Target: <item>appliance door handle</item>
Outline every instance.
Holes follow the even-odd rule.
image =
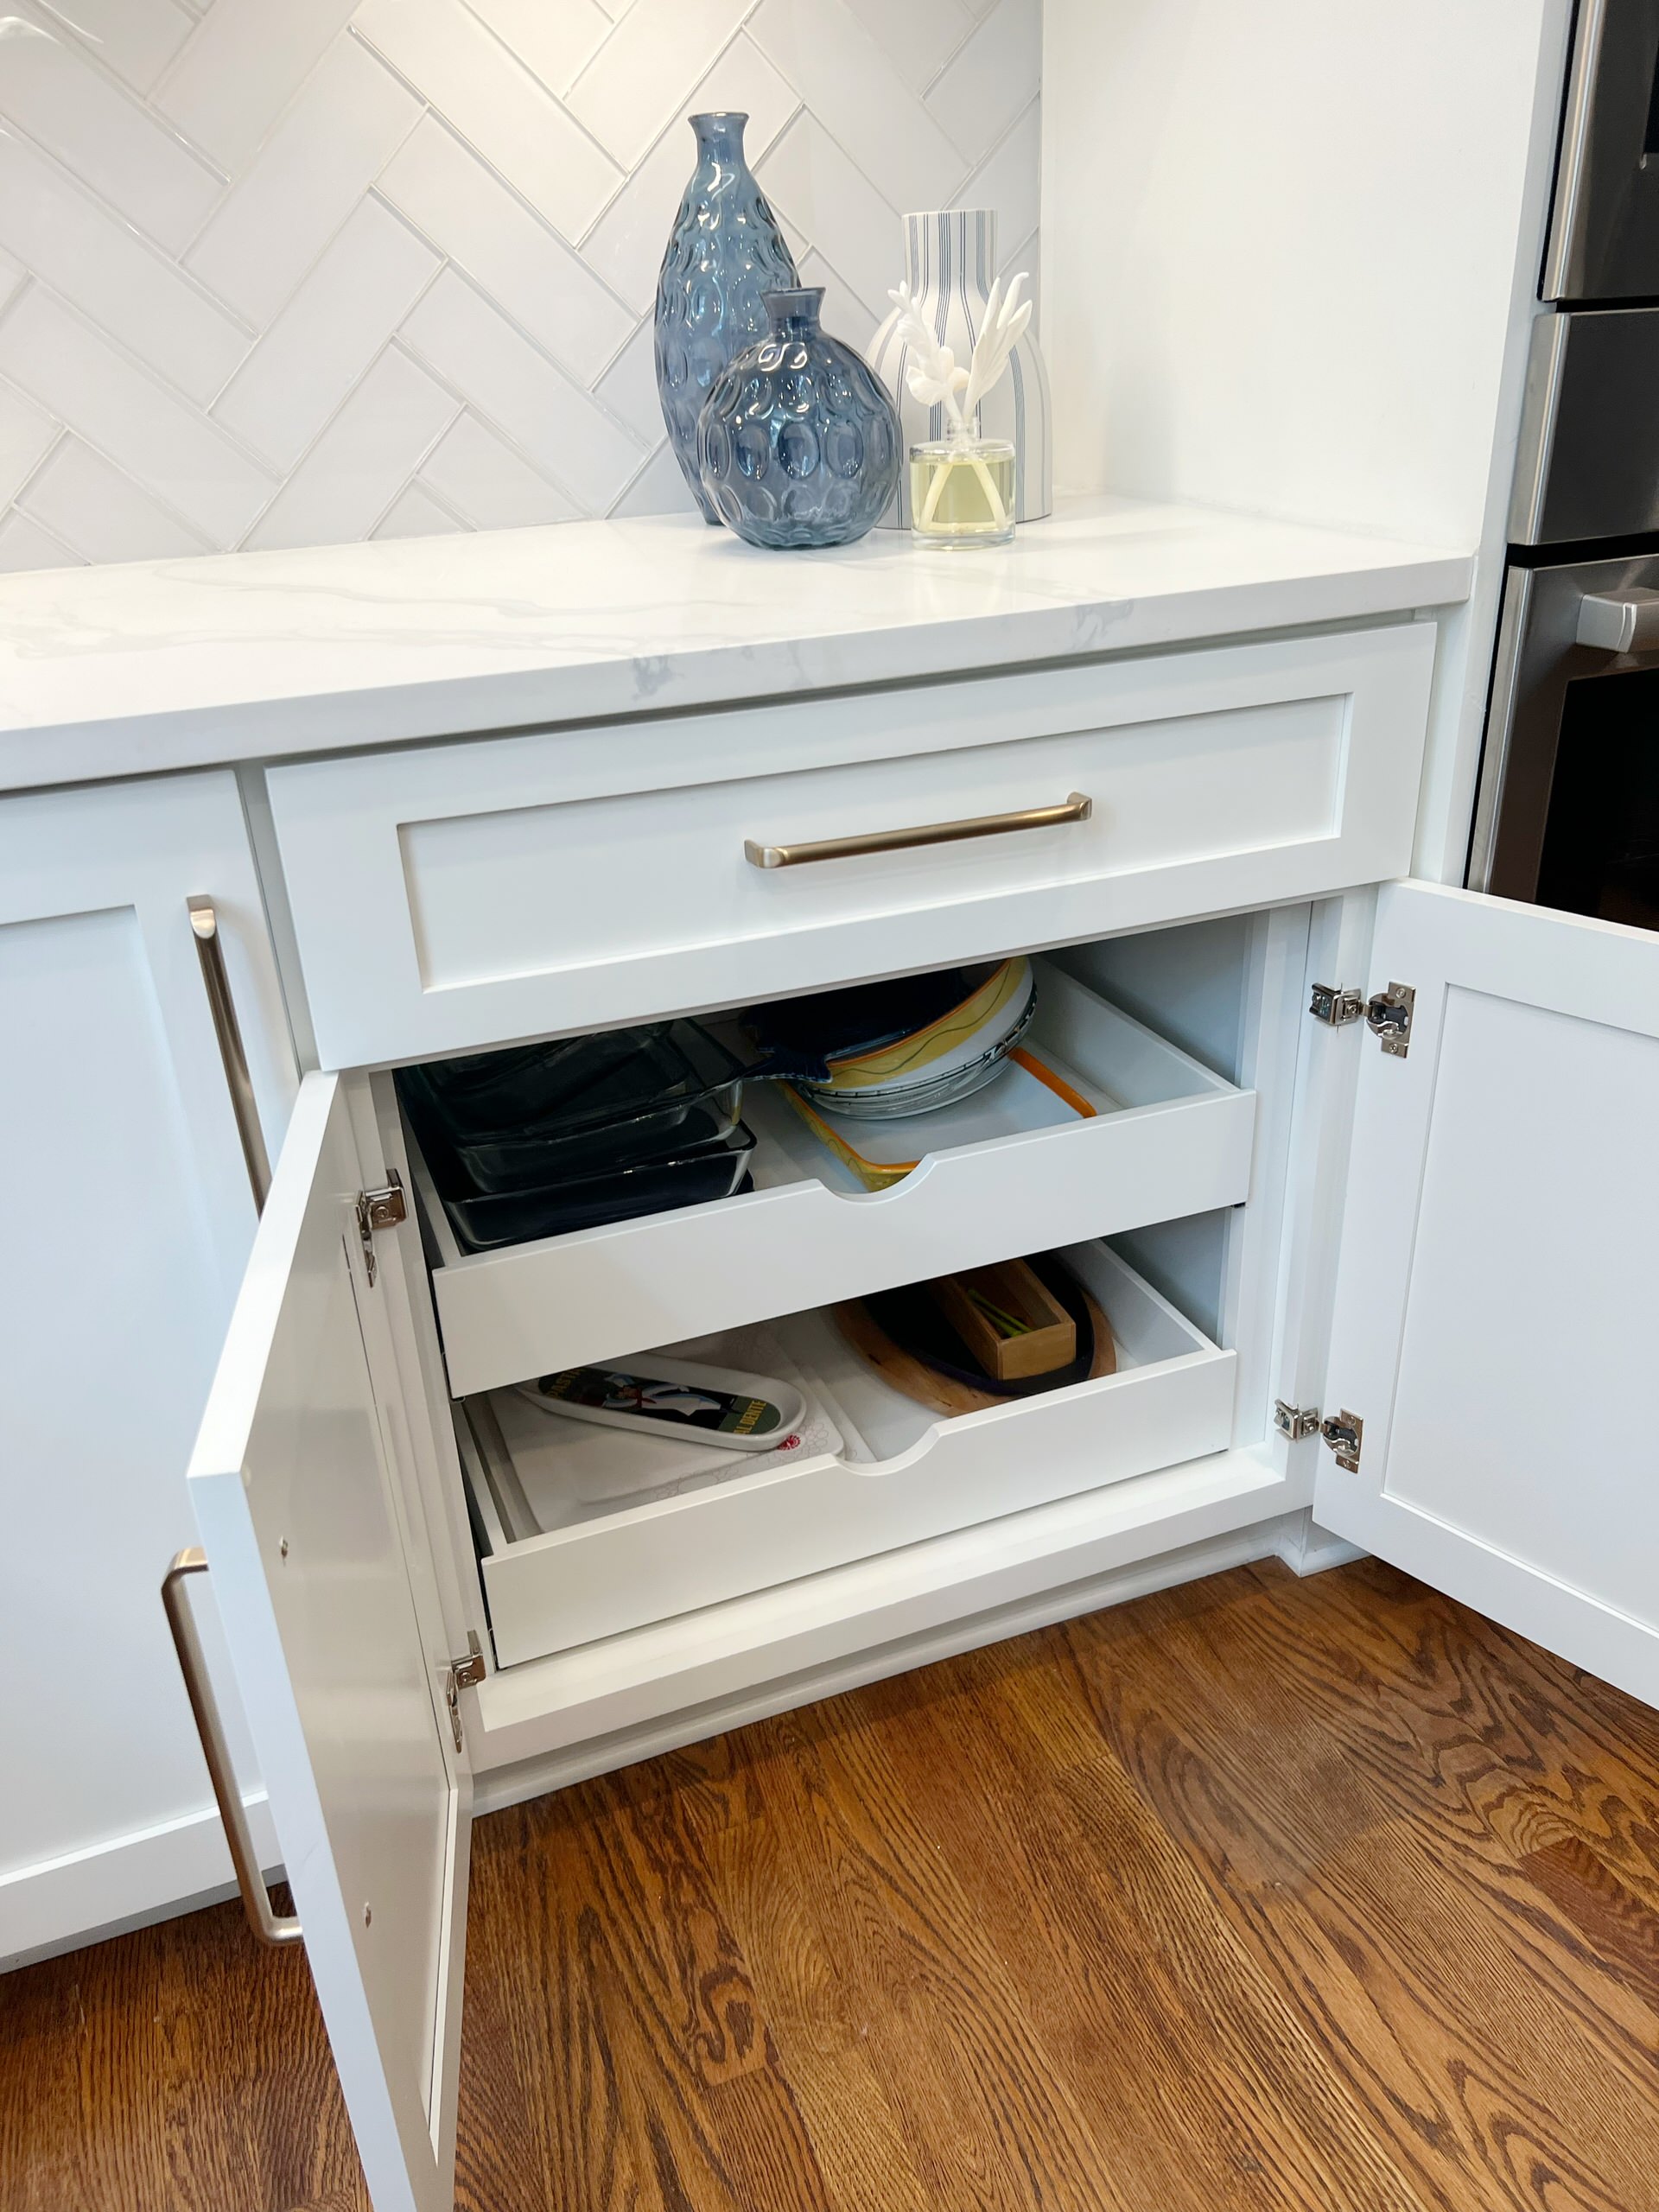
[[[215,907],[207,897],[190,896],[186,903],[241,1146],[257,1211],[262,1212],[270,1187],[270,1172],[245,1052],[225,960]]]
[[[162,1601],[231,1854],[244,1907],[255,1936],[274,1948],[302,1940],[299,1918],[277,1915],[271,1905],[235,1777],[183,1584],[190,1576],[207,1572],[209,1564],[202,1549],[189,1547],[175,1554],[162,1585]]]
[[[898,830],[883,830],[789,845],[772,845],[745,840],[745,857],[752,867],[769,869],[950,842],[1090,819],[1094,807],[1091,798],[1074,791],[1061,804]]]
[[[1576,633],[1578,644],[1618,655],[1659,650],[1659,591],[1637,588],[1616,595],[1586,594],[1580,604]]]

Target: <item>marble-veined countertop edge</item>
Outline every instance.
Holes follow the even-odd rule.
[[[1399,613],[1459,603],[1471,588],[1471,555],[1196,506],[1099,495],[1066,500],[1005,549],[942,552],[885,531],[837,552],[763,554],[689,516],[576,524],[467,536],[37,572],[0,579],[0,789],[21,788],[768,699]]]

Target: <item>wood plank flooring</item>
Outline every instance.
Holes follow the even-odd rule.
[[[1243,1569],[874,1687],[480,1821],[474,1855],[457,2199],[465,2212],[1659,2212],[1659,1717],[1374,1561],[1299,1583],[1277,1567]],[[230,1905],[0,1980],[0,2202],[9,2212],[360,2212],[366,2202],[302,1959],[257,1952]]]

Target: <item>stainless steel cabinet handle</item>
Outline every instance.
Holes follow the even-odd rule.
[[[770,845],[747,839],[744,850],[747,861],[754,867],[769,869],[931,845],[1089,820],[1094,809],[1091,798],[1072,791],[1063,804],[899,830],[885,830],[789,845]]]
[[[278,1916],[271,1905],[236,1782],[183,1584],[189,1576],[207,1572],[208,1562],[201,1548],[188,1548],[177,1553],[162,1584],[162,1600],[229,1847],[244,1907],[255,1936],[268,1946],[279,1947],[301,1940],[302,1929],[297,1917]]]
[[[256,1207],[262,1212],[270,1185],[270,1173],[241,1033],[226,966],[215,909],[210,899],[193,895],[187,899],[187,906]]]
[[[1659,591],[1636,588],[1618,595],[1586,594],[1580,601],[1576,632],[1578,644],[1618,654],[1647,652],[1659,647]]]

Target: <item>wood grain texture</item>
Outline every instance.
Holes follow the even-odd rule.
[[[1659,2212],[1659,1717],[1374,1561],[1299,1583],[1277,1567],[1244,1569],[853,1693],[480,1821],[474,1843],[457,2189],[471,2212]],[[221,2212],[365,2212],[366,2204],[302,1961],[257,1952],[230,1905],[19,1974],[0,1986],[0,2201],[12,2212],[159,2205]]]

